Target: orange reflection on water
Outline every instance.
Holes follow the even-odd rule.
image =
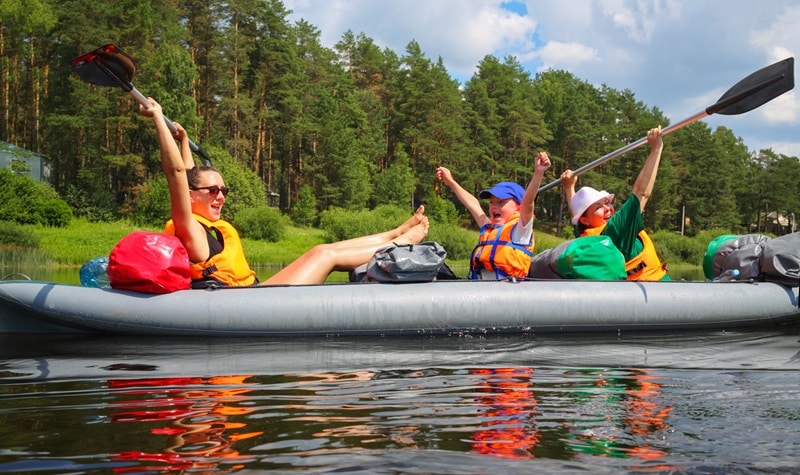
[[[245,423],[228,419],[250,414],[254,410],[236,405],[248,400],[247,394],[252,390],[245,387],[248,376],[235,375],[204,378],[193,377],[173,378],[156,378],[132,380],[110,380],[109,387],[113,389],[132,388],[120,393],[133,398],[128,400],[113,402],[114,407],[127,410],[110,415],[113,422],[141,422],[164,421],[167,425],[151,429],[150,433],[155,436],[166,436],[165,448],[162,452],[154,453],[132,450],[115,455],[111,459],[144,462],[159,462],[163,464],[114,469],[117,473],[149,471],[168,472],[178,470],[191,470],[194,474],[213,469],[214,473],[221,473],[216,469],[220,461],[250,460],[250,457],[243,456],[233,447],[236,442],[260,435],[261,431],[247,432]],[[230,465],[231,471],[243,468],[241,464]]]
[[[637,384],[627,389],[627,412],[624,421],[626,426],[630,428],[633,435],[644,435],[670,428],[666,420],[672,410],[672,406],[662,406],[657,401],[661,394],[661,386],[658,382],[659,377],[650,375],[643,371],[634,373],[634,378]],[[629,452],[630,456],[650,461],[663,458],[666,454],[661,450],[653,448],[647,442],[633,448]],[[676,468],[668,465],[649,468],[670,469]]]
[[[486,376],[477,390],[478,394],[477,403],[486,409],[478,415],[489,419],[481,424],[484,429],[475,432],[472,437],[472,448],[476,453],[508,458],[521,459],[534,458],[532,451],[539,441],[540,435],[536,427],[534,418],[537,411],[537,401],[532,390],[533,368],[497,368],[493,369],[473,369],[473,374]]]

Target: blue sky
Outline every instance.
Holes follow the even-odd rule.
[[[725,91],[754,71],[800,53],[800,0],[581,0],[283,0],[286,8],[293,11],[289,21],[303,19],[320,29],[322,43],[331,49],[347,30],[364,34],[378,45],[402,55],[411,39],[417,41],[428,58],[435,60],[441,57],[451,76],[463,83],[471,77],[482,58],[489,54],[502,58],[512,54],[532,76],[547,68],[567,70],[579,78],[598,86],[605,84],[617,90],[629,89],[647,106],[660,108],[673,123],[692,117],[716,102]],[[713,115],[703,120],[711,127],[726,126],[753,151],[768,148],[780,153],[800,158],[800,98],[794,90],[753,111],[737,116]]]

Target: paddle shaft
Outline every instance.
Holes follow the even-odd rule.
[[[772,86],[780,83],[785,80],[785,76],[779,75],[757,84],[727,98],[722,98],[714,104],[708,107],[703,111],[698,113],[675,124],[670,125],[662,130],[662,136],[665,136],[672,132],[715,113],[722,111],[727,108]],[[629,151],[636,149],[645,144],[647,141],[646,136],[638,140],[610,153],[603,156],[573,171],[573,175],[577,176]],[[539,188],[537,194],[554,187],[560,183],[560,178]],[[729,90],[729,94],[737,88],[738,84]]]
[[[115,72],[104,63],[100,56],[96,56],[91,61],[102,70],[109,77],[114,81],[125,91],[134,97],[138,103],[146,107],[150,106],[148,99],[139,91],[135,87],[132,83]],[[195,143],[189,138],[190,149],[197,154],[203,159],[205,165],[210,166],[212,162],[205,152]],[[165,115],[163,115],[164,120],[168,127],[172,132],[176,132],[177,129],[173,122]]]
[[[573,175],[577,176],[623,154],[640,147],[647,142],[647,138],[644,137],[640,139],[601,157],[573,171]],[[689,124],[705,118],[710,114],[704,111],[675,124],[662,129],[662,137]],[[538,188],[538,193],[540,193],[554,187],[560,183],[560,179]]]
[[[150,103],[146,97],[131,84],[131,89],[128,91],[139,103],[145,107],[149,107]],[[176,132],[177,128],[174,124],[167,116],[163,115],[164,120],[169,128],[172,132]],[[189,145],[193,152],[198,153],[199,147],[189,138]]]

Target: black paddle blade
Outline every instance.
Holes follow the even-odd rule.
[[[127,93],[132,90],[131,80],[136,71],[136,65],[132,58],[114,44],[109,43],[95,50],[73,59],[69,63],[74,72],[78,74],[82,80],[95,85],[109,87],[122,87]]]
[[[793,89],[794,85],[794,58],[791,57],[766,67],[751,74],[737,83],[730,89],[713,105],[706,108],[706,113],[710,114],[734,115],[741,114],[752,110]]]

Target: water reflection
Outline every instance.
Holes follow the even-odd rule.
[[[640,369],[617,370],[601,369],[575,370],[581,375],[575,388],[577,417],[568,423],[567,447],[580,459],[582,455],[622,458],[633,458],[651,462],[663,459],[666,454],[662,448],[665,435],[670,429],[668,419],[673,407],[662,400],[660,377]],[[667,465],[648,465],[648,469],[675,469]]]
[[[155,439],[111,456],[112,461],[138,462],[137,467],[117,468],[117,472],[148,470],[166,472],[178,470],[226,472],[242,469],[260,457],[276,455],[299,443],[294,455],[306,458],[325,457],[365,449],[451,449],[466,441],[472,453],[504,459],[531,459],[539,456],[537,446],[541,441],[551,447],[543,453],[552,457],[552,448],[562,442],[561,455],[581,460],[585,456],[641,459],[652,463],[666,456],[658,441],[659,433],[668,429],[671,406],[661,404],[658,377],[641,370],[570,370],[568,386],[548,372],[537,382],[533,367],[470,368],[467,380],[456,371],[434,370],[384,373],[373,371],[291,374],[281,375],[283,389],[265,384],[265,380],[250,376],[183,377],[109,380],[108,387],[114,396],[110,418],[113,423],[138,424],[128,432],[147,432]],[[536,421],[539,416],[551,426],[554,421],[569,427],[566,432],[552,429],[540,430]],[[440,382],[450,381],[450,387],[442,390]],[[245,448],[238,442],[253,439]],[[147,451],[146,446],[158,446],[159,450]],[[269,433],[266,426],[282,428]],[[534,393],[540,392],[541,406]],[[460,435],[469,430],[468,438]]]
[[[472,437],[474,453],[521,459],[533,457],[533,450],[540,438],[535,419],[537,408],[537,402],[533,392],[533,368],[517,368],[473,369],[473,374],[483,376],[476,390],[478,396],[476,402],[481,408],[477,416],[488,419],[481,423],[482,429],[474,433]]]
[[[178,339],[66,336],[47,338],[0,338],[0,473],[34,472],[58,465],[61,473],[104,469],[108,472],[200,473],[257,472],[270,470],[365,473],[490,473],[664,471],[726,473],[733,463],[759,471],[761,462],[786,470],[800,463],[800,443],[784,435],[800,431],[795,394],[800,390],[797,331],[616,338],[543,337],[335,339]]]
[[[162,464],[115,469],[116,473],[137,472],[144,470],[168,472],[178,470],[189,470],[193,471],[215,469],[213,473],[223,473],[217,470],[220,460],[230,465],[226,470],[231,472],[243,468],[238,462],[247,462],[251,457],[243,456],[233,447],[238,441],[262,435],[264,431],[246,431],[246,423],[241,422],[241,417],[250,413],[255,409],[242,407],[252,389],[246,386],[247,376],[217,376],[208,378],[189,377],[177,378],[154,378],[130,380],[110,380],[107,385],[118,399],[111,404],[114,409],[124,411],[111,413],[110,419],[116,423],[141,423],[164,422],[165,425],[150,428],[150,435],[166,439],[156,445],[165,447],[159,452],[148,452],[134,449],[111,456],[113,461],[136,461],[142,463],[158,462]]]

